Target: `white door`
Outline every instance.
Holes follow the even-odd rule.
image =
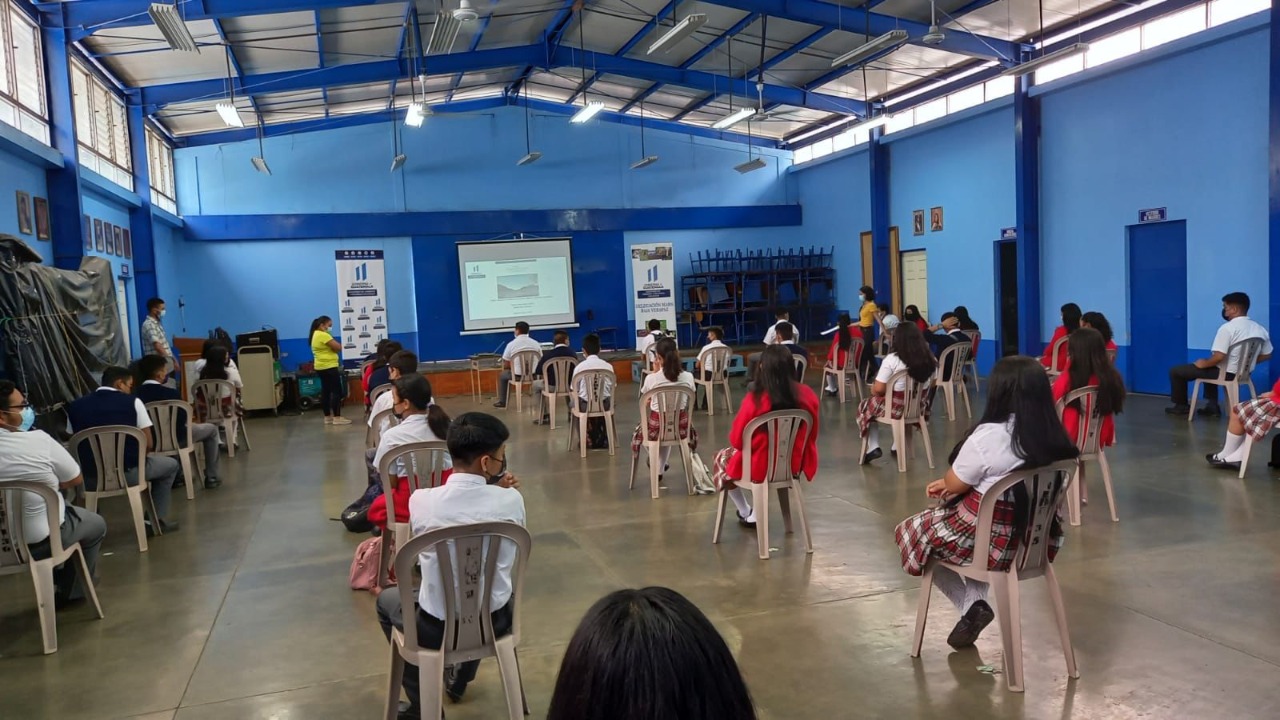
[[[908,305],[916,305],[922,317],[929,318],[928,311],[927,260],[926,250],[914,250],[901,252],[901,261],[903,284],[903,300],[904,308]]]

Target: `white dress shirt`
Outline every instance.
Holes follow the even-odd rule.
[[[669,385],[685,385],[690,389],[696,391],[693,375],[687,371],[681,371],[675,381],[669,381],[661,370],[646,376],[641,389],[641,394],[658,387]],[[657,413],[660,409],[656,397],[650,403],[651,410]],[[687,403],[682,403],[681,409],[687,409]]]
[[[411,443],[444,440],[434,434],[430,428],[425,414],[406,415],[398,425],[386,429],[381,435],[373,461],[373,467],[378,468],[386,454],[398,447]],[[397,477],[407,477],[410,473],[404,468],[404,459],[397,459],[393,475]],[[444,468],[452,468],[451,459],[446,452]]]
[[[542,349],[541,344],[527,334],[516,336],[506,344],[502,356],[503,360],[512,363],[512,370],[513,374],[522,376],[526,374],[532,374],[535,368],[530,366],[527,370],[512,360],[517,352],[528,350],[535,350],[541,355]]]
[[[997,481],[1021,467],[1026,462],[1015,453],[1013,446],[1013,417],[1005,423],[987,423],[978,425],[964,442],[951,468],[959,479],[979,493],[985,493]]]
[[[6,480],[31,481],[45,484],[57,492],[61,484],[71,480],[82,473],[78,463],[62,445],[43,431],[37,430],[18,432],[0,429],[0,463]],[[39,543],[50,536],[45,500],[33,493],[23,492],[23,533],[27,543]],[[65,501],[59,493],[58,500],[59,505],[58,518],[59,526],[65,518]]]
[[[1270,355],[1273,351],[1268,331],[1261,325],[1246,316],[1239,316],[1223,324],[1216,333],[1211,350],[1216,353],[1227,354],[1231,346],[1236,343],[1251,338],[1260,338],[1264,340],[1261,355]],[[1228,357],[1226,361],[1226,371],[1233,374],[1237,372],[1239,361],[1239,357]]]
[[[414,535],[441,528],[492,522],[514,522],[524,527],[526,520],[524,499],[518,490],[487,484],[486,479],[475,474],[453,473],[445,486],[419,489],[413,492],[409,501],[410,526]],[[443,591],[438,582],[440,571],[436,551],[432,549],[420,554],[419,561],[423,579],[418,599],[419,607],[437,619],[445,619],[445,603]],[[500,543],[494,586],[491,590],[491,610],[498,610],[507,604],[512,594],[512,573],[517,549],[513,542],[504,540]],[[461,569],[453,545],[449,548],[454,569]]]
[[[608,370],[612,376],[615,372],[611,363],[602,359],[597,355],[587,355],[584,359],[575,366],[573,377],[575,379],[583,372],[590,370]],[[608,398],[611,397],[614,381],[606,378],[603,384],[604,397]],[[583,400],[588,400],[588,392],[585,384],[579,390],[579,397]]]

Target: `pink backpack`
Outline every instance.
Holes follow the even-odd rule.
[[[361,542],[357,548],[350,568],[349,583],[352,590],[362,590],[377,593],[380,589],[378,585],[378,575],[382,544],[382,536],[368,538]]]

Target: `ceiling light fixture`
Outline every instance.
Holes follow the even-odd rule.
[[[738,123],[755,115],[757,111],[755,107],[744,107],[726,116],[715,122],[712,126],[713,129],[722,130],[727,129]]]
[[[270,176],[271,172],[265,160],[265,154],[263,146],[263,141],[264,129],[262,123],[261,117],[259,116],[257,124],[259,151],[259,156],[251,157],[251,163],[257,171],[266,175]]]
[[[739,174],[744,174],[767,167],[767,163],[763,157],[758,157],[735,166],[734,168]]]
[[[188,27],[180,15],[176,4],[158,3],[152,3],[148,10],[148,14],[172,50],[199,53],[200,51]]]
[[[232,102],[220,102],[216,104],[216,109],[223,121],[228,127],[245,128],[245,123],[238,110]]]
[[[1019,77],[1035,71],[1049,64],[1087,51],[1090,47],[1088,43],[1076,43],[1003,70],[1001,75]]]
[[[393,160],[390,171],[394,172],[404,166],[404,165],[407,160],[407,156],[402,153],[396,155]]]
[[[683,40],[689,37],[707,22],[707,14],[696,13],[688,15],[673,26],[656,41],[651,44],[646,54],[651,55],[658,52],[666,52]]]
[[[543,153],[532,150],[531,145],[530,114],[528,87],[526,83],[524,90],[525,94],[524,103],[525,119],[526,141],[526,154],[516,162],[517,166],[523,166],[531,164],[541,159]]]
[[[517,166],[523,166],[531,164],[539,160],[544,155],[540,152],[534,151],[529,152],[517,161]]]
[[[631,164],[629,169],[634,170],[642,169],[656,163],[659,159],[659,155],[646,155],[645,138],[644,113],[644,105],[641,101],[639,119],[641,150],[641,159]]]
[[[909,37],[906,30],[893,30],[882,35],[861,46],[834,59],[831,63],[832,68],[860,63],[885,50],[899,46],[905,43]]]
[[[405,120],[405,124],[410,127],[419,128],[423,125],[425,118],[433,114],[431,108],[424,103],[415,101],[410,103],[408,107]]]
[[[586,123],[604,109],[604,103],[599,101],[591,101],[585,103],[583,107],[578,110],[570,120],[571,123],[578,124]]]

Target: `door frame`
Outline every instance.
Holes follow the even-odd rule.
[[[1126,318],[1126,329],[1130,346],[1133,340],[1133,327],[1134,317],[1132,296],[1133,292],[1133,285],[1131,281],[1132,232],[1135,228],[1179,224],[1183,227],[1183,257],[1187,272],[1191,270],[1190,258],[1187,254],[1189,245],[1188,222],[1185,218],[1170,218],[1159,222],[1127,224],[1123,226],[1124,234],[1123,276],[1125,284],[1124,307]],[[1190,314],[1190,296],[1191,284],[1189,276],[1184,275],[1183,280],[1186,293],[1185,303],[1182,309],[1184,328],[1183,362],[1190,362],[1190,332],[1187,326]],[[1122,374],[1125,378],[1134,377],[1134,373],[1141,371],[1131,366],[1137,361],[1133,353],[1126,351],[1125,364]],[[1130,389],[1130,393],[1150,394]]]
[[[897,255],[898,286],[893,306],[895,313],[901,317],[905,307],[905,290],[902,279],[902,272],[903,262],[905,255],[913,253],[925,253],[927,269],[927,248],[920,247],[907,250],[898,250]],[[926,283],[926,298],[927,296],[927,281]]]
[[[899,238],[899,228],[892,225],[889,230],[890,286],[889,302],[892,312],[901,315],[901,292],[902,280]],[[874,274],[874,247],[873,232],[864,230],[859,236],[861,248],[862,270],[862,286],[869,286],[875,289]],[[884,302],[882,288],[877,290],[877,302]]]
[[[1016,252],[1018,248],[1018,242],[1016,238],[998,238],[993,244],[994,283],[995,329],[994,337],[996,341],[997,353],[997,360],[1004,357],[1005,340],[1004,335],[1002,281],[1002,244],[1013,244]]]

